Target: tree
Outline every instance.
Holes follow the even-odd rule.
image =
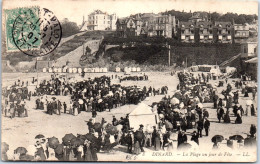
[[[220,14],[216,12],[214,12],[210,14],[210,18],[212,22],[213,22],[217,21],[220,17]]]
[[[79,28],[75,22],[71,22],[66,18],[61,22],[62,30],[62,37],[66,37],[70,36],[79,32]]]
[[[247,22],[244,15],[240,15],[235,19],[235,23],[240,24],[245,24]]]

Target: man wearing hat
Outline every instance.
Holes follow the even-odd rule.
[[[128,153],[132,153],[132,148],[134,141],[133,143],[134,140],[133,129],[132,127],[129,131],[128,129],[128,133],[126,137],[126,141],[127,145],[128,145],[127,150]]]
[[[118,122],[116,118],[115,117],[114,115],[113,117],[112,124],[113,126],[117,126],[118,124]]]
[[[143,146],[144,146],[145,137],[143,131],[143,127],[145,127],[141,124],[140,126],[139,124],[140,128],[136,131],[135,142],[138,141],[139,143],[139,147],[140,145],[141,152],[144,152]]]
[[[199,135],[195,130],[192,134],[191,141],[193,141],[197,143],[199,146]]]
[[[207,137],[208,135],[208,134],[210,126],[210,122],[207,117],[205,117],[204,126],[206,134]]]

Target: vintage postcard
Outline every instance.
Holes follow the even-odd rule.
[[[106,0],[2,0],[2,78],[1,161],[74,161],[169,162],[255,162],[257,158],[257,112],[258,20],[258,1],[248,0]]]

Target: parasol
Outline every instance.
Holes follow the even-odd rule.
[[[75,136],[71,133],[67,134],[62,138],[62,140],[64,145],[67,146],[71,144],[71,140],[74,138],[76,138],[76,136]]]
[[[184,103],[182,101],[179,106],[181,110],[184,106]]]
[[[58,138],[54,137],[50,138],[48,138],[48,143],[49,147],[55,149],[59,143],[59,142]]]
[[[118,132],[117,128],[110,124],[108,124],[105,129],[107,131],[105,132],[111,135],[113,135],[117,133]]]
[[[211,140],[213,143],[218,142],[222,142],[223,139],[224,141],[224,137],[221,135],[215,135]]]
[[[71,141],[71,145],[74,147],[77,147],[84,144],[84,140],[80,138],[76,137],[77,138],[73,138]]]
[[[89,133],[85,135],[86,139],[92,142],[95,142],[97,138],[92,134]]]
[[[38,139],[45,138],[45,136],[41,134],[37,134],[39,135],[36,135],[35,139]]]
[[[180,110],[176,108],[172,110],[175,112],[178,112],[179,114]]]
[[[79,104],[83,105],[82,104],[84,103],[82,99],[80,99],[78,100]]]
[[[229,139],[234,140],[243,140],[244,138],[240,135],[232,135],[234,136],[230,136]]]
[[[171,104],[176,105],[174,104],[179,104],[180,103],[179,99],[175,98],[172,98],[171,100]]]
[[[6,142],[2,142],[1,146],[1,150],[2,154],[3,152],[7,152],[9,150],[9,146]]]
[[[21,155],[26,155],[27,151],[28,152],[26,148],[22,147],[19,147],[13,151],[15,152],[13,153],[18,154],[19,153]]]
[[[62,144],[58,144],[56,148],[54,150],[56,155],[57,154],[59,155],[63,153],[63,145]]]
[[[164,118],[164,115],[163,114],[159,114],[159,118]]]
[[[202,109],[203,108],[203,104],[202,103],[198,103],[198,107]]]

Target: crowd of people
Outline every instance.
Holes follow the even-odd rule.
[[[144,74],[145,75],[141,75],[129,76],[124,76],[119,78],[120,83],[122,81],[147,81],[148,80],[148,76]]]
[[[222,80],[214,86],[207,82],[212,78],[211,74],[199,74],[196,76],[192,73],[178,72],[179,83],[177,89],[172,96],[168,96],[168,86],[163,86],[159,89],[148,87],[141,88],[137,86],[123,86],[119,84],[111,84],[111,78],[107,76],[103,76],[81,81],[71,81],[64,78],[59,78],[53,75],[50,80],[45,80],[41,82],[35,93],[29,93],[22,84],[16,84],[4,93],[5,100],[9,103],[24,106],[25,99],[30,100],[31,96],[36,95],[40,97],[36,101],[36,109],[42,110],[46,110],[48,114],[61,114],[62,110],[71,114],[76,115],[83,111],[92,112],[92,117],[87,125],[89,130],[88,134],[75,136],[72,134],[66,134],[62,139],[62,144],[56,137],[46,138],[42,135],[35,136],[36,143],[28,148],[18,147],[15,151],[14,157],[11,158],[7,157],[8,143],[2,143],[2,155],[5,160],[38,160],[42,161],[49,160],[72,161],[98,161],[97,153],[101,151],[110,152],[115,146],[119,144],[127,146],[127,153],[138,154],[145,151],[144,147],[158,151],[159,150],[171,151],[176,149],[181,150],[191,148],[193,141],[198,147],[200,144],[200,137],[209,137],[211,122],[209,119],[210,115],[207,109],[203,107],[203,103],[212,103],[217,115],[218,122],[231,123],[230,115],[230,109],[232,109],[236,124],[242,124],[242,116],[248,116],[250,112],[252,116],[256,116],[256,110],[253,103],[256,95],[256,88],[247,86],[245,82],[239,81],[234,81],[234,87],[226,80],[226,88]],[[129,115],[120,118],[119,120],[114,116],[111,124],[102,119],[102,123],[96,123],[95,118],[98,112],[112,109],[127,104],[138,104],[147,97],[154,95],[165,95],[160,102],[154,102],[151,106],[153,112],[157,113],[160,121],[154,126],[144,126],[141,123],[139,129],[130,128]],[[256,125],[251,125],[248,137],[244,138],[240,135],[230,136],[227,142],[227,147],[233,147],[233,141],[240,143],[244,140],[243,146],[256,146]],[[245,110],[240,103],[239,96],[240,90],[244,97],[248,97],[248,93],[252,91],[253,99],[247,101]],[[216,135],[211,140],[213,143],[213,149],[219,149],[219,145],[225,138],[220,135]],[[55,96],[70,96],[70,103],[63,102]],[[218,91],[219,86],[225,89],[221,92]],[[189,141],[187,135],[192,136]],[[188,130],[194,131],[191,133],[187,133]],[[27,113],[26,107],[23,113]],[[130,79],[136,79],[136,77],[131,77]],[[16,106],[15,111],[19,111]],[[52,99],[46,96],[52,96]]]
[[[164,86],[158,89],[153,88],[145,86],[142,88],[135,86],[122,86],[119,84],[111,84],[111,78],[107,76],[97,77],[95,78],[77,82],[69,82],[63,79],[53,76],[49,81],[45,80],[41,82],[36,94],[42,96],[36,100],[36,109],[47,110],[47,113],[52,115],[53,113],[60,114],[62,109],[66,114],[68,110],[70,114],[77,115],[82,111],[92,112],[92,116],[95,117],[97,114],[97,112],[102,112],[106,110],[110,111],[114,108],[124,105],[129,104],[137,104],[142,101],[147,97],[153,95],[166,94],[168,90],[168,86]],[[49,100],[43,96],[46,95],[50,95],[54,96],[57,95],[70,96],[71,100],[68,105],[67,102],[61,102],[58,98],[52,97],[52,100]]]
[[[32,91],[28,91],[27,85],[28,87],[28,82],[26,82],[26,83],[20,80],[16,81],[15,82],[15,83],[9,87],[6,87],[2,89],[2,114],[6,117],[12,118],[17,117],[28,117],[28,108],[26,104],[26,100],[30,100],[32,95]]]

